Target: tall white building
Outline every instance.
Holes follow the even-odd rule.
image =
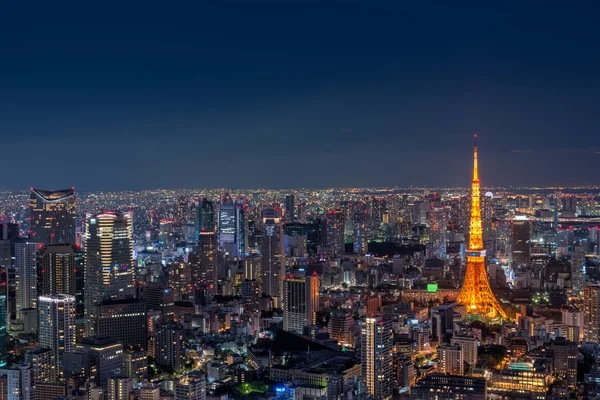
[[[442,345],[437,347],[437,353],[439,361],[439,372],[452,375],[464,375],[463,353],[460,346],[456,345]]]
[[[75,335],[75,297],[70,295],[60,294],[40,296],[38,308],[39,316],[39,337],[40,345],[45,348],[52,349],[57,372],[59,377],[63,377],[63,356],[64,352],[73,352],[76,340]]]
[[[16,302],[16,310],[17,318],[22,318],[22,309],[37,308],[37,279],[36,258],[37,252],[41,249],[41,244],[30,242],[24,242],[22,243],[15,243],[15,265],[16,291],[17,295]]]
[[[304,326],[313,325],[316,323],[316,315],[319,305],[319,278],[316,276],[298,277],[288,277],[284,279],[284,294],[283,305],[284,317],[283,324],[284,330],[296,333],[302,333]]]
[[[451,345],[460,347],[462,353],[462,357],[463,361],[469,364],[473,369],[475,366],[477,361],[478,353],[478,347],[477,338],[473,336],[458,336],[454,335],[451,340]]]
[[[363,380],[366,384],[368,394],[377,399],[391,399],[393,394],[393,345],[392,322],[381,317],[367,317],[362,326],[361,345],[361,360],[362,376]]]

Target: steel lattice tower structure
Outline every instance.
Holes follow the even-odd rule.
[[[461,291],[458,297],[458,302],[466,306],[467,314],[477,314],[487,318],[508,318],[496,299],[490,287],[485,266],[485,250],[483,249],[481,211],[480,198],[480,182],[478,176],[478,156],[475,134],[473,179],[472,184],[470,229],[469,244],[467,258],[467,267]]]

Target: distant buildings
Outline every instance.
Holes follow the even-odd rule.
[[[61,379],[63,375],[63,356],[65,352],[71,352],[74,350],[76,334],[75,329],[75,297],[71,295],[61,294],[39,296],[39,341],[41,346],[52,350],[55,365],[56,377]]]
[[[74,188],[55,191],[36,189],[31,189],[29,206],[30,210],[30,239],[34,242],[47,245],[60,244],[65,244],[76,245],[76,239],[75,223],[76,219],[76,201]]]

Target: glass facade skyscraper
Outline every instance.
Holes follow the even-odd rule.
[[[31,189],[29,206],[30,210],[30,240],[44,244],[68,244],[75,245],[76,235],[76,203],[75,190],[74,192],[74,188],[54,191],[35,189]]]

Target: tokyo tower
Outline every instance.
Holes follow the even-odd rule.
[[[480,195],[480,182],[478,176],[478,156],[475,134],[473,181],[472,180],[471,209],[470,230],[469,245],[467,253],[467,266],[462,288],[458,297],[457,301],[466,306],[466,310],[467,314],[476,314],[489,319],[501,317],[506,319],[507,317],[491,290],[488,279],[485,264],[485,250],[483,249],[482,230]]]

